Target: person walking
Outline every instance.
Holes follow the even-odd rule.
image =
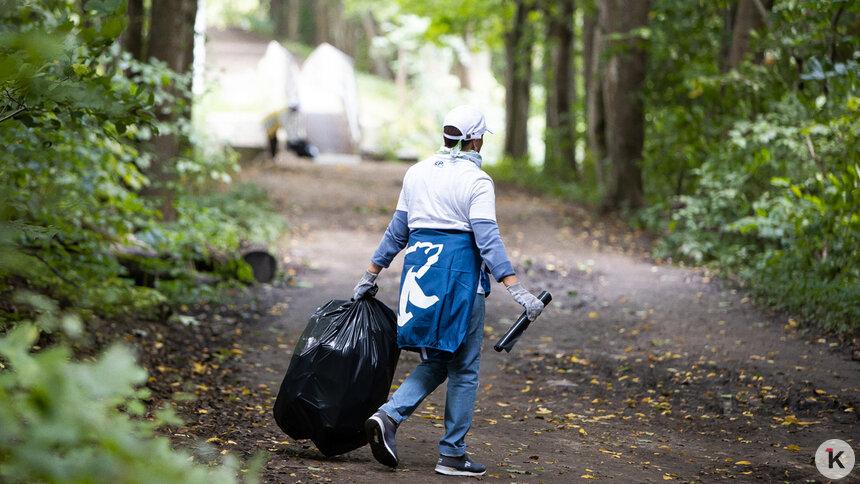
[[[379,274],[401,250],[406,249],[400,289],[397,342],[400,348],[420,352],[421,361],[386,402],[364,424],[374,458],[386,466],[396,467],[399,462],[395,438],[397,427],[412,414],[421,402],[443,382],[448,379],[445,409],[445,433],[438,445],[439,455],[435,471],[444,475],[479,476],[486,472],[486,466],[475,461],[466,453],[465,437],[471,426],[477,392],[485,310],[485,299],[490,293],[490,274],[505,286],[515,301],[525,307],[528,318],[533,321],[545,307],[540,300],[522,287],[509,260],[497,226],[493,181],[481,168],[483,135],[490,132],[483,115],[474,105],[462,105],[451,110],[443,120],[443,145],[436,154],[412,166],[405,175],[395,212],[365,272],[354,289],[355,300],[365,297]]]

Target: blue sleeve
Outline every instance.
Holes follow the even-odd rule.
[[[496,222],[492,220],[482,219],[471,219],[470,223],[475,236],[476,243],[478,247],[483,260],[496,280],[499,281],[506,276],[515,274],[511,263],[508,258],[505,247],[501,239],[498,226]]]
[[[380,267],[387,268],[396,255],[405,247],[408,241],[409,231],[407,221],[407,213],[401,210],[397,210],[388,226],[378,247],[372,257],[371,261]]]

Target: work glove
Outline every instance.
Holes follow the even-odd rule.
[[[524,289],[520,282],[518,282],[506,288],[514,300],[525,308],[527,317],[530,321],[534,321],[544,308],[544,304],[535,296]]]
[[[365,296],[370,290],[374,285],[376,279],[378,275],[366,270],[364,274],[354,289],[354,300],[358,300]]]

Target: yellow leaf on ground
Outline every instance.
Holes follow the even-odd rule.
[[[752,464],[748,461],[738,461],[734,463],[737,465],[748,465]]]
[[[597,313],[592,311],[592,312],[589,313],[588,317],[591,319],[597,318],[598,316],[598,314]]]

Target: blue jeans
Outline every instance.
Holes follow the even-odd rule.
[[[485,312],[484,294],[477,294],[473,307],[468,333],[460,346],[455,352],[452,360],[447,362],[424,360],[410,373],[388,401],[380,409],[390,416],[398,425],[409,417],[421,402],[443,382],[448,379],[445,409],[445,434],[439,443],[439,453],[446,456],[457,457],[464,455],[466,450],[465,437],[471,426],[477,392],[479,385],[479,373]]]

